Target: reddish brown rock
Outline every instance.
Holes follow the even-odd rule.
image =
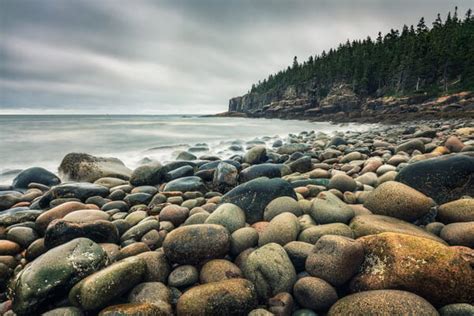
[[[361,272],[352,279],[350,288],[354,291],[362,291],[386,289],[403,289],[421,296],[436,306],[443,306],[449,304],[470,302],[474,300],[474,270],[458,251],[432,240],[424,238],[402,234],[392,233],[383,233],[381,234],[368,236],[358,239],[364,245],[365,257]]]

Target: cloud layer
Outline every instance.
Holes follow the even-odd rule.
[[[431,22],[439,11],[443,16],[457,5],[461,15],[466,11],[471,0],[448,1],[444,0],[395,1],[303,0],[288,1],[270,0],[199,0],[152,1],[148,0],[79,0],[75,1],[59,0],[0,0],[0,113],[88,113],[133,114],[211,113],[226,110],[229,98],[246,92],[253,83],[289,65],[296,54],[301,61],[348,40],[364,38],[368,35],[375,37],[378,31],[386,32],[391,28],[400,28],[404,24],[416,24],[421,15]]]

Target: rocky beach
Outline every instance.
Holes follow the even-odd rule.
[[[83,153],[69,153],[62,160],[56,172],[33,166],[20,172],[10,184],[0,186],[0,315],[296,315],[474,315],[474,123],[467,118],[451,118],[372,126],[369,130],[326,133],[309,129],[279,138],[263,137],[230,145],[234,154],[226,157],[197,150],[182,150],[169,162],[146,161],[132,170],[117,158],[99,157]]]

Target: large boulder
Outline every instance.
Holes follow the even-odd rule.
[[[293,286],[296,281],[296,274],[295,269],[292,263],[283,247],[275,243],[271,243],[265,245],[250,253],[243,266],[243,272],[246,278],[254,284],[259,298],[265,300],[281,292],[291,292]]]
[[[13,309],[16,313],[21,315],[34,314],[45,304],[50,300],[53,302],[64,296],[71,287],[80,280],[101,268],[105,265],[107,259],[107,255],[99,245],[88,239],[84,238],[78,238],[60,246],[50,250],[30,263],[22,270],[18,274],[12,282],[11,289],[13,304]]]
[[[365,259],[360,273],[351,280],[351,291],[362,291],[386,289],[403,289],[421,296],[436,306],[442,306],[453,303],[463,303],[474,302],[474,272],[468,261],[464,259],[459,251],[432,240],[420,237],[395,233],[384,233],[368,236],[358,239],[364,245]]]
[[[370,192],[363,205],[374,214],[390,216],[411,222],[425,215],[429,212],[432,205],[432,200],[420,192],[402,183],[394,181],[387,181],[378,186],[374,191]]]
[[[24,170],[17,175],[14,179],[12,183],[12,187],[16,189],[26,189],[30,183],[39,183],[48,186],[58,185],[62,181],[56,175],[49,171],[43,168],[39,167],[33,167]]]
[[[424,160],[408,165],[399,172],[396,178],[396,181],[404,183],[432,198],[439,204],[455,200],[465,195],[474,196],[474,157],[462,154],[453,154]]]
[[[386,232],[400,233],[431,239],[439,242],[444,243],[442,239],[431,233],[415,225],[392,217],[380,215],[361,215],[354,217],[349,226],[350,226],[353,231],[355,238]]]
[[[250,281],[243,279],[231,279],[222,281],[205,284],[193,287],[184,293],[179,299],[176,307],[178,315],[246,315],[257,306],[257,297],[255,287]]]
[[[410,292],[395,290],[376,290],[372,291],[367,291],[346,296],[337,301],[330,309],[327,316],[351,315],[409,315],[432,316],[437,316],[438,312],[431,304],[421,297]]]
[[[263,214],[266,206],[274,199],[281,196],[288,196],[296,199],[296,194],[290,184],[286,181],[280,178],[269,179],[265,177],[261,177],[242,184],[233,189],[223,196],[222,202],[235,204],[241,208],[246,214],[246,219],[248,223],[254,223],[263,219]]]
[[[196,225],[182,226],[168,233],[163,243],[163,249],[165,254],[171,262],[183,264],[195,264],[200,263],[208,259],[223,258],[227,253],[230,246],[230,235],[226,228],[220,225],[210,224],[198,224]]]
[[[123,162],[116,158],[102,157],[97,157],[83,153],[68,153],[63,159],[58,169],[60,177],[65,181],[90,182],[91,183],[100,178],[107,177],[113,177],[128,180],[133,172],[125,166]]]

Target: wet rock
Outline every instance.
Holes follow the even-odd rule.
[[[264,208],[274,199],[281,196],[288,196],[296,199],[296,195],[290,184],[286,181],[279,178],[270,179],[262,177],[247,182],[238,186],[223,196],[222,201],[224,203],[231,203],[240,207],[246,214],[246,221],[251,224],[263,219]]]
[[[192,288],[184,293],[179,299],[176,308],[178,315],[210,315],[246,315],[257,306],[257,298],[254,285],[250,281],[243,279],[232,279],[197,286]]]
[[[383,183],[370,193],[364,203],[364,207],[365,207],[375,214],[389,216],[401,219],[407,221],[413,221],[427,214],[433,204],[431,199],[426,196],[422,193],[417,191],[402,183],[391,181]]]
[[[84,310],[96,310],[105,306],[115,298],[122,295],[139,283],[142,279],[146,270],[146,265],[143,259],[138,257],[130,257],[117,262],[83,279],[72,288],[69,293],[69,301],[76,306]]]
[[[474,196],[474,157],[459,154],[449,155],[441,157],[429,159],[411,164],[402,169],[396,177],[396,181],[402,182],[432,198],[439,204],[444,203],[458,199],[465,195]]]
[[[160,282],[145,282],[139,284],[133,288],[128,296],[128,301],[131,303],[149,303],[158,305],[162,302],[170,304],[171,302],[172,294],[168,287],[164,284]],[[171,309],[171,306],[168,307]]]
[[[170,191],[179,191],[183,192],[192,191],[206,192],[206,189],[204,184],[201,178],[196,176],[192,176],[188,177],[185,177],[174,180],[169,182],[165,185],[164,190],[165,192]]]
[[[112,158],[96,157],[91,155],[80,153],[68,153],[63,159],[58,169],[60,177],[66,181],[91,182],[91,183],[100,178],[107,177],[113,177],[127,180],[130,178],[132,171],[125,166],[122,161],[116,158]]]
[[[365,255],[365,259],[360,273],[351,280],[351,290],[356,291],[363,291],[379,289],[403,289],[421,296],[436,306],[443,306],[447,304],[470,302],[474,299],[474,289],[472,285],[474,281],[474,275],[473,268],[461,256],[459,252],[440,243],[426,238],[394,233],[382,233],[382,234],[367,236],[359,239],[363,244]]]
[[[45,185],[49,187],[59,184],[62,181],[56,175],[49,171],[43,168],[39,167],[34,167],[23,170],[13,179],[12,186],[15,189],[26,189],[30,183],[37,183]]]
[[[218,163],[218,165],[214,173],[213,182],[214,187],[219,189],[224,192],[234,187],[238,182],[238,175],[239,177],[238,171],[236,167],[230,164],[225,162]]]
[[[171,262],[183,264],[194,264],[202,262],[208,259],[214,259],[224,257],[228,252],[230,244],[230,236],[227,230],[223,226],[212,224],[202,224],[198,225],[183,226],[173,230],[167,235],[163,244],[163,251]]]
[[[7,235],[7,239],[8,239],[17,243],[24,249],[25,249],[34,241],[38,238],[38,236],[35,230],[29,227],[14,227],[10,229],[9,228]]]
[[[52,249],[32,262],[19,272],[13,281],[12,288],[13,310],[19,314],[28,314],[35,313],[43,304],[47,303],[49,299],[54,299],[62,296],[70,288],[80,280],[101,268],[105,265],[107,257],[105,253],[99,245],[88,239],[84,238],[78,238],[58,247]]]
[[[194,167],[189,165],[185,165],[178,168],[171,170],[165,174],[164,179],[167,181],[171,181],[180,178],[192,176],[194,175]]]
[[[243,272],[246,278],[254,284],[259,298],[263,299],[267,299],[281,292],[290,292],[296,280],[296,272],[288,256],[283,247],[275,243],[271,243],[265,245],[250,253],[243,267]]]
[[[249,167],[242,170],[239,175],[239,180],[243,183],[260,177],[275,178],[282,177],[282,173],[281,169],[286,168],[282,165],[267,163],[262,163],[264,164],[254,165]]]
[[[71,222],[81,223],[86,222],[91,222],[97,220],[104,220],[108,221],[110,219],[110,215],[107,213],[103,211],[92,209],[88,209],[84,210],[80,210],[72,212],[68,214],[63,217],[63,220]]]
[[[51,222],[55,219],[59,219],[62,218],[68,214],[78,210],[87,209],[93,209],[93,206],[88,205],[78,202],[66,202],[51,209],[45,212],[38,216],[35,222],[36,228],[39,232],[44,233],[44,232],[49,224]]]
[[[340,286],[347,282],[353,276],[357,273],[364,259],[364,250],[361,243],[353,239],[341,236],[329,235],[324,235],[316,243],[314,247],[308,255],[306,262],[306,271],[312,276],[320,278],[335,286]]]
[[[26,207],[14,207],[9,209],[5,210],[0,213],[0,226],[8,226],[24,222],[33,221],[43,212],[38,210],[33,210]]]
[[[394,290],[375,290],[373,291],[366,291],[359,293],[352,294],[342,298],[335,303],[328,312],[328,316],[332,316],[348,314],[353,315],[419,315],[434,316],[438,315],[437,311],[431,304],[421,297],[410,292]]]
[[[311,157],[307,156],[304,156],[300,158],[287,164],[291,171],[296,172],[304,173],[312,170],[312,164]]]
[[[303,307],[311,309],[315,311],[324,311],[328,309],[338,300],[338,296],[335,289],[331,285],[325,281],[321,279],[314,277],[303,277],[296,282],[293,290],[296,301]]]
[[[55,199],[70,198],[75,198],[84,201],[88,198],[93,196],[97,196],[106,197],[109,193],[109,189],[105,187],[99,185],[83,182],[85,183],[67,183],[58,185],[53,187],[44,195],[43,195],[39,201],[39,206],[43,208],[48,207],[50,202]]]
[[[122,235],[120,239],[121,241],[132,240],[138,241],[139,240],[148,232],[154,229],[158,230],[160,229],[160,225],[158,220],[154,219],[150,219],[148,220],[142,221],[129,229]]]

